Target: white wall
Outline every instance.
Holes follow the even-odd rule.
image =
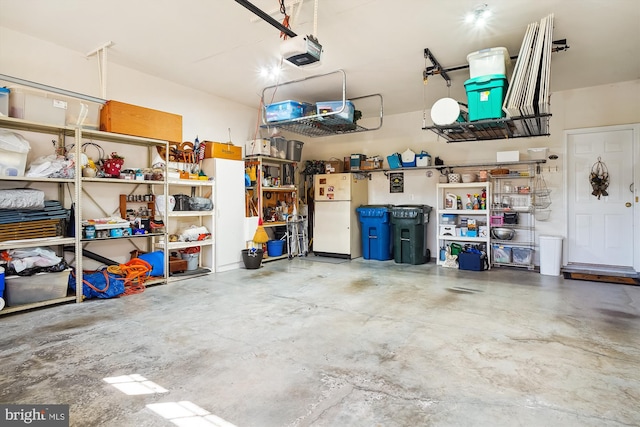
[[[527,158],[527,148],[538,147],[549,147],[549,154],[557,154],[560,159],[547,162],[543,169],[544,176],[548,186],[552,191],[552,211],[549,221],[537,221],[537,234],[561,234],[565,229],[566,215],[564,199],[564,177],[563,164],[565,152],[564,131],[571,129],[634,123],[640,123],[640,80],[554,93],[551,100],[550,136],[544,137],[475,142],[447,143],[431,131],[423,131],[423,111],[397,115],[385,116],[383,127],[378,131],[320,138],[306,138],[303,153],[303,160],[327,160],[333,157],[342,158],[353,153],[384,156],[410,148],[416,152],[427,150],[433,157],[438,156],[448,164],[495,162],[495,151],[520,151],[522,160]],[[369,188],[369,203],[416,204],[426,204],[435,207],[437,173],[427,178],[425,170],[405,172],[405,194],[390,194],[387,178],[381,173],[373,173]],[[436,247],[435,216],[431,216],[428,232],[428,246],[434,254]],[[430,112],[427,110],[427,123],[430,124]]]
[[[108,61],[107,82],[107,98],[181,115],[183,119],[183,141],[193,141],[197,135],[202,140],[229,142],[229,127],[231,130],[231,140],[237,145],[244,145],[244,141],[254,134],[257,114],[254,109],[199,91],[116,65]],[[0,73],[96,97],[101,97],[97,57],[86,58],[84,53],[75,52],[33,37],[0,27]],[[108,191],[93,191],[92,196],[108,213],[117,211],[119,193],[127,193],[132,190],[132,186],[109,186]],[[113,145],[101,144],[108,155],[112,149],[125,156],[125,167],[132,168],[146,166],[148,161],[136,146]],[[29,161],[41,155],[49,154],[51,135],[28,134],[33,149],[29,156]],[[102,255],[121,262],[127,260],[129,248],[125,250],[117,243],[103,243],[97,251]],[[102,216],[102,212],[92,203],[86,202],[84,206],[83,218],[94,218]],[[244,243],[243,231],[238,229],[238,239]],[[87,150],[87,154],[95,157],[93,150]],[[216,185],[225,185],[219,181]]]
[[[228,129],[231,128],[231,139],[237,145],[243,145],[245,140],[252,136],[255,128],[256,114],[254,109],[199,91],[129,69],[107,61],[107,98],[181,115],[183,116],[183,141],[192,140],[198,135],[200,140],[229,141]],[[78,53],[30,36],[0,27],[0,73],[101,98],[98,62],[96,56],[86,58],[84,53]]]

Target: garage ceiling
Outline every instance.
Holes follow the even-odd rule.
[[[444,67],[466,64],[466,54],[483,48],[501,46],[507,47],[511,55],[517,55],[527,25],[551,13],[555,14],[554,40],[567,38],[570,49],[552,55],[552,92],[632,80],[640,78],[640,0],[486,0],[493,14],[489,24],[480,30],[464,23],[464,15],[481,3],[468,0],[319,0],[316,36],[324,48],[321,66],[311,69],[297,69],[283,64],[280,81],[289,81],[342,68],[347,73],[347,95],[351,97],[380,93],[384,96],[385,114],[419,111],[448,94],[459,99],[464,97],[464,82],[468,77],[468,70],[451,72],[452,86],[449,90],[441,77],[433,76],[423,87],[422,72],[426,64],[422,51],[428,47]],[[111,41],[115,44],[109,50],[108,61],[256,108],[262,89],[275,83],[260,76],[259,69],[277,65],[281,42],[278,30],[261,20],[233,0],[112,0],[108,2],[92,0],[0,0],[0,25],[85,54]],[[313,32],[314,0],[305,0],[288,10],[292,15],[292,30],[302,36]],[[255,5],[281,21],[278,0],[253,0]]]

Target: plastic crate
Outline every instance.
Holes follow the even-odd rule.
[[[327,101],[323,102],[316,102],[316,109],[318,114],[324,114],[340,110],[343,106],[343,101]],[[354,110],[355,112],[354,104],[350,101],[346,100],[344,104],[344,109],[339,113],[329,117],[338,117],[347,121],[353,124],[354,118]]]
[[[492,245],[493,254],[492,258],[494,262],[499,263],[511,263],[512,257],[512,248],[507,246],[496,245]]]
[[[502,47],[494,47],[473,52],[467,55],[467,61],[469,64],[470,78],[474,78],[488,75],[497,74],[506,75],[506,68],[511,62],[509,54],[506,48]]]
[[[280,102],[267,105],[265,109],[266,118],[267,122],[272,122],[289,120],[305,116],[306,114],[313,105],[291,100],[289,100]]]
[[[502,105],[508,84],[505,75],[494,74],[470,79],[464,83],[467,92],[469,115],[469,120],[472,121],[500,118],[504,116],[502,109]]]
[[[522,264],[526,265],[531,264],[533,250],[529,248],[515,247],[511,247],[512,257],[512,262],[516,264]]]

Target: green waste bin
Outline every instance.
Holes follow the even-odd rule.
[[[416,265],[426,263],[430,258],[430,250],[426,247],[427,243],[426,234],[429,214],[432,209],[429,205],[399,205],[391,207],[391,222],[393,226],[394,242],[394,261],[397,263],[403,263]]]

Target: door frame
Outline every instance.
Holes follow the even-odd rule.
[[[576,135],[600,132],[605,132],[625,130],[632,130],[632,152],[633,159],[632,163],[633,195],[633,229],[634,233],[633,244],[633,268],[636,272],[640,272],[640,174],[640,123],[631,123],[633,124],[616,125],[584,128],[571,129],[564,131],[564,148],[565,158],[563,163],[564,173],[563,185],[564,187],[564,205],[565,215],[564,234],[568,239],[569,223],[569,214],[568,173],[570,160],[568,153],[568,140],[570,135]],[[563,258],[565,260],[565,267],[568,263],[568,245],[563,245]]]

